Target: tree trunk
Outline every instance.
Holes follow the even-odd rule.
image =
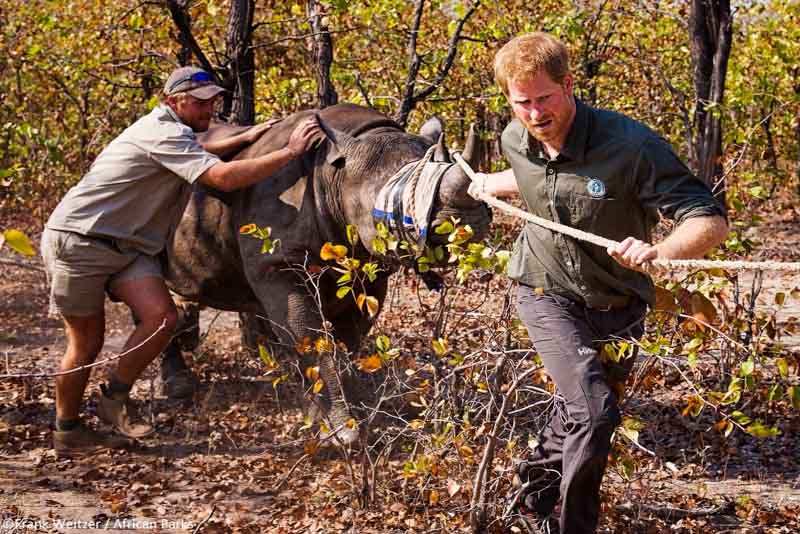
[[[224,97],[222,116],[230,122],[243,125],[249,125],[254,123],[255,113],[254,89],[255,85],[255,67],[254,52],[252,47],[253,17],[255,6],[254,0],[232,0],[230,8],[226,39],[227,73],[224,85],[229,91]]]
[[[311,43],[312,60],[317,86],[318,107],[323,108],[336,104],[338,100],[338,96],[330,77],[330,71],[333,60],[333,44],[324,12],[317,0],[307,0],[307,10],[312,32],[310,39]]]
[[[178,41],[182,47],[181,51],[178,56],[179,64],[186,65],[190,63],[193,54],[202,67],[216,79],[216,73],[211,64],[205,56],[193,35],[191,29],[191,20],[187,10],[188,8],[188,0],[166,0],[166,6],[170,13],[172,19],[179,32]]]
[[[692,58],[694,65],[694,81],[697,102],[694,117],[694,131],[695,137],[692,149],[693,164],[699,177],[712,187],[716,187],[724,200],[724,184],[716,185],[722,176],[721,156],[722,152],[722,127],[720,107],[723,101],[728,59],[731,51],[732,27],[732,16],[729,0],[692,0],[690,19],[690,33],[692,44]]]

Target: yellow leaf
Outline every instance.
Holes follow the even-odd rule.
[[[355,429],[357,426],[357,422],[354,418],[350,418],[345,422],[344,426],[349,429]]]
[[[458,451],[461,456],[468,458],[470,458],[474,456],[474,452],[471,447],[470,447],[466,445],[462,445],[462,446],[458,448]]]
[[[355,246],[358,241],[358,233],[357,228],[353,225],[347,225],[346,229],[347,239],[351,246]]]
[[[425,424],[423,420],[417,419],[411,421],[408,425],[411,428],[415,430],[419,430],[423,428],[424,428]]]
[[[334,346],[332,342],[328,338],[324,337],[321,337],[316,340],[315,344],[315,348],[318,353],[322,353],[333,352]]]
[[[447,354],[449,350],[447,340],[443,338],[439,338],[432,341],[432,345],[435,352],[437,356],[441,357]]]
[[[436,490],[431,490],[429,496],[429,504],[432,505],[436,505],[439,501],[439,492]]]
[[[378,312],[379,308],[379,303],[376,297],[368,296],[366,298],[366,305],[368,313],[371,318],[375,316]]]
[[[6,243],[15,251],[20,254],[27,256],[34,256],[36,252],[32,246],[27,236],[21,231],[14,229],[8,229],[3,234]]]
[[[305,371],[305,377],[311,381],[316,381],[319,377],[319,367],[317,366],[312,366],[314,367],[308,367]]]
[[[240,227],[239,232],[240,234],[245,235],[249,235],[255,233],[257,229],[257,227],[255,224],[251,223],[252,224],[247,224]]]
[[[314,384],[312,389],[313,393],[318,394],[322,389],[324,385],[324,381],[320,378],[318,378]]]
[[[305,430],[310,429],[313,425],[313,421],[311,417],[312,416],[306,415],[303,420],[303,424],[300,428],[300,430]]]
[[[326,242],[323,246],[320,252],[320,258],[326,261],[335,260],[339,260],[345,258],[347,254],[347,248],[342,245],[334,245],[330,242]]]
[[[364,372],[372,373],[378,370],[382,367],[382,361],[380,357],[376,354],[365,358],[356,360],[356,362],[358,369]]]
[[[360,293],[357,298],[356,301],[358,308],[363,311],[363,307],[365,300],[366,302],[367,295],[363,293]]]

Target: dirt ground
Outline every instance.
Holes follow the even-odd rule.
[[[0,380],[0,532],[90,532],[105,528],[121,532],[304,532],[435,532],[468,531],[469,477],[452,481],[442,498],[423,503],[407,497],[402,483],[384,485],[379,503],[365,509],[354,505],[349,487],[350,465],[336,454],[304,459],[303,415],[290,388],[278,397],[259,359],[240,348],[237,315],[204,310],[200,332],[206,337],[193,359],[193,367],[204,384],[192,401],[171,402],[157,394],[155,383],[156,365],[149,367],[133,392],[157,424],[157,436],[143,440],[136,448],[80,460],[57,460],[50,446],[54,407],[52,379]],[[656,453],[633,480],[625,480],[611,469],[605,481],[602,532],[798,532],[800,503],[800,419],[796,415],[780,421],[781,436],[761,441],[740,433],[723,442],[710,434],[707,422],[680,417],[681,406],[665,398],[633,398],[627,409],[647,420],[659,422],[642,434],[641,444]],[[35,260],[24,260],[3,249],[0,258],[33,266],[32,268],[0,262],[0,374],[56,370],[65,344],[60,322],[46,316],[46,281]],[[422,329],[419,305],[407,278],[393,278],[391,304],[382,316],[377,329],[409,338]],[[800,244],[796,218],[776,219],[760,227],[756,237],[770,237],[757,258],[796,257]],[[123,305],[107,303],[107,341],[101,358],[120,351],[131,321]],[[776,291],[800,286],[800,280],[766,276],[762,305],[772,304]],[[796,301],[778,312],[780,321],[800,314]],[[90,399],[86,409],[89,424],[100,426]],[[788,337],[786,351],[800,351],[799,339]],[[95,392],[102,372],[94,371],[88,392]],[[666,508],[670,506],[693,512],[685,517]],[[718,511],[703,515],[702,509],[717,506]]]

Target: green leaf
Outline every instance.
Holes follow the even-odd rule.
[[[387,251],[387,245],[384,239],[380,237],[375,237],[372,242],[372,248],[377,254],[381,255],[385,255]]]
[[[737,411],[732,412],[730,416],[731,419],[740,425],[746,426],[752,422],[752,419],[741,411],[735,410]]]
[[[766,427],[761,421],[757,421],[747,426],[746,431],[755,437],[763,439],[775,437],[781,434],[780,430],[775,427]]]
[[[787,391],[787,395],[789,398],[794,409],[800,410],[800,386],[791,386]]]
[[[742,363],[740,367],[740,376],[745,377],[752,375],[754,368],[755,363],[753,359],[749,357],[749,359]]]
[[[349,271],[344,274],[337,280],[337,284],[340,285],[344,284],[351,281],[352,279],[352,275]]]
[[[784,358],[777,358],[776,361],[776,365],[778,369],[780,376],[784,378],[788,376],[789,369],[787,360]]]
[[[453,224],[449,221],[444,221],[434,229],[434,232],[439,235],[450,234],[454,229]]]
[[[775,384],[768,389],[767,400],[768,402],[772,402],[778,399],[782,396],[783,392],[782,388],[779,384]]]
[[[385,239],[389,237],[389,233],[388,229],[384,223],[380,222],[376,224],[376,229],[379,237]]]
[[[339,299],[345,298],[344,297],[353,290],[350,286],[345,286],[340,288],[339,288],[336,293],[336,297]]]
[[[10,229],[3,232],[4,242],[16,252],[25,256],[34,256],[36,253],[28,237],[21,231],[14,229]]]

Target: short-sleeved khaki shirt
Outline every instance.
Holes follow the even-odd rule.
[[[112,240],[121,250],[134,250],[149,255],[156,255],[164,248],[171,226],[176,223],[182,212],[181,197],[182,186],[195,181],[209,168],[220,161],[218,157],[204,150],[190,127],[181,123],[171,108],[161,104],[125,130],[102,151],[82,180],[67,193],[51,215],[47,223],[48,228]]]
[[[667,142],[641,123],[617,113],[592,108],[576,100],[576,115],[564,147],[556,159],[548,159],[539,144],[518,120],[512,121],[502,133],[502,148],[513,169],[521,195],[534,215],[618,241],[630,236],[649,242],[660,213],[679,222],[692,217],[726,214],[707,186],[693,175],[675,154]],[[521,283],[566,296],[597,308],[623,305],[634,296],[652,305],[654,301],[654,288],[649,276],[619,265],[602,247],[579,241],[528,222],[517,240],[509,266],[509,276]]]

